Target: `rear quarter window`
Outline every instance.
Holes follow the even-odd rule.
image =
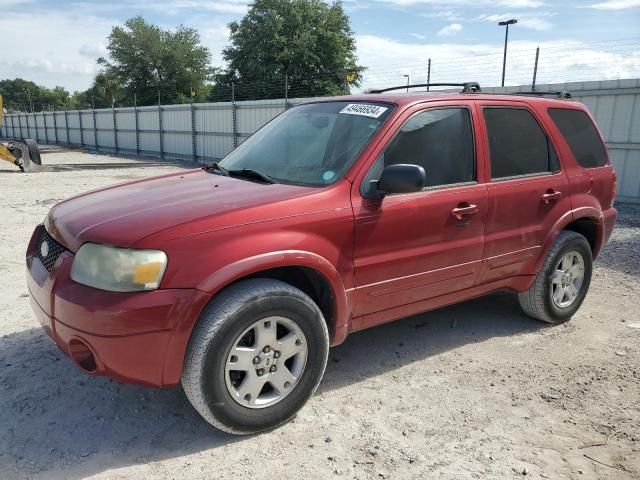
[[[607,164],[607,157],[604,145],[597,131],[595,126],[587,114],[580,110],[556,108],[551,108],[548,111],[552,119],[565,138],[577,162],[584,168],[593,168],[603,166]]]

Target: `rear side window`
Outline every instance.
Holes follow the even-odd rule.
[[[553,108],[548,111],[552,119],[563,135],[568,143],[575,158],[580,165],[585,168],[591,168],[603,166],[607,163],[607,157],[605,148],[592,121],[585,112],[579,110],[569,109]]]
[[[492,179],[497,179],[516,176],[538,174],[559,171],[557,156],[545,133],[531,113],[527,109],[514,108],[488,107],[483,109],[488,134]]]
[[[447,185],[467,182],[475,180],[475,165],[474,142],[469,111],[465,108],[444,108],[426,110],[411,117],[401,128],[384,152],[384,165],[403,164],[413,164],[422,166],[426,173],[428,187]]]

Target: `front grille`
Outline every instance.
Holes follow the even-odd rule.
[[[38,257],[48,272],[51,272],[58,258],[66,249],[50,235],[44,228],[37,245],[37,253]],[[46,256],[42,254],[46,252]],[[46,247],[44,245],[46,241]]]

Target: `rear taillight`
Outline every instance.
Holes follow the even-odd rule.
[[[612,185],[612,193],[609,208],[613,207],[614,202],[617,194],[617,176],[615,172],[616,171],[612,169],[612,176],[613,180]]]

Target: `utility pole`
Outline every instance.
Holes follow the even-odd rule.
[[[289,81],[289,77],[287,72],[285,75],[285,79],[284,98],[284,107],[286,111],[289,107],[288,101]]]
[[[504,87],[505,81],[506,64],[507,52],[508,37],[509,29],[509,25],[517,24],[517,19],[512,19],[508,20],[499,22],[499,26],[506,26],[504,47],[503,62],[502,77],[501,86]]]
[[[164,139],[162,111],[161,98],[160,88],[158,87],[157,91],[158,103],[158,123],[159,141],[160,159],[163,160],[164,158]]]
[[[410,75],[408,74],[404,74],[406,75],[402,75],[406,78],[407,78],[407,86],[406,91],[408,94],[409,90],[410,80]]]
[[[538,65],[539,57],[539,50],[540,52],[539,45],[536,49],[536,53],[535,60],[533,76],[532,85],[532,91],[535,91],[536,80],[537,76]]]
[[[427,81],[427,91],[428,93],[430,88],[429,86],[431,74],[431,58],[429,58],[428,60],[428,64]]]
[[[234,150],[238,145],[237,117],[235,97],[235,84],[236,83],[232,82],[231,87],[231,98],[232,118],[233,142]]]
[[[137,158],[140,154],[140,138],[139,125],[138,112],[137,99],[137,95],[138,94],[134,93],[134,114],[135,134],[136,152],[136,156]]]

